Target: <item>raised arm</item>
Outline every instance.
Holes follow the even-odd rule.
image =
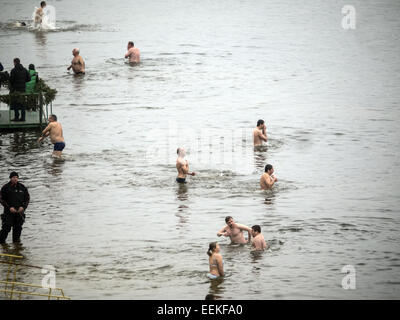
[[[248,233],[248,242],[252,241],[251,240],[251,228],[250,228],[247,226],[241,224],[237,224],[236,222],[236,226],[240,229],[244,231],[247,231]]]
[[[218,231],[217,236],[219,237],[223,235],[226,236],[226,228],[228,227],[224,226],[221,230]]]
[[[267,135],[265,131],[265,129],[263,129],[262,132],[258,132],[258,137],[264,141],[267,142]]]

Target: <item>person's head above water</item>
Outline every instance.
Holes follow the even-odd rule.
[[[255,225],[251,227],[252,231],[252,235],[253,237],[261,233],[261,227],[259,225]]]
[[[49,116],[49,120],[50,122],[57,121],[57,116],[53,114]]]
[[[186,156],[186,152],[184,148],[179,148],[178,147],[177,152],[178,157],[183,158]]]
[[[134,42],[130,41],[128,43],[128,49],[132,48],[133,46],[134,48]]]
[[[43,0],[40,4],[41,8],[44,8],[46,6],[46,2],[44,1]]]
[[[227,216],[225,219],[226,224],[230,227],[234,224],[234,220],[233,219],[231,216]]]
[[[274,171],[273,166],[271,164],[267,164],[265,167],[265,172],[269,174],[272,174]]]
[[[264,120],[261,119],[257,121],[257,127],[259,127],[263,125],[264,124]]]
[[[75,56],[79,55],[80,51],[80,49],[79,48],[75,48],[72,50],[72,54]]]
[[[212,256],[213,253],[218,253],[219,251],[219,246],[217,242],[211,242],[209,245],[209,250],[208,248],[207,254],[210,256]]]

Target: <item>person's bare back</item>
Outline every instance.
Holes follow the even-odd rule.
[[[60,142],[64,142],[63,131],[62,127],[60,123],[55,121],[56,122],[52,122],[49,124],[50,128],[50,139],[53,144]]]
[[[260,232],[259,234],[254,237],[253,236],[252,242],[252,246],[253,250],[265,250],[266,248],[266,243],[264,237]]]

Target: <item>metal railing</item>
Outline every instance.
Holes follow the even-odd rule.
[[[15,255],[7,254],[0,254],[0,263],[4,264],[8,264],[7,272],[5,280],[0,280],[0,284],[4,284],[4,288],[0,288],[0,292],[5,293],[5,298],[11,300],[15,298],[20,300],[22,296],[26,296],[47,297],[49,301],[50,299],[64,300],[70,300],[70,298],[66,296],[61,288],[49,288],[39,285],[32,284],[28,283],[18,282],[17,279],[17,272],[20,267],[36,268],[43,269],[40,267],[17,263],[17,260],[24,257]],[[48,290],[47,294],[35,291],[27,291],[28,287],[29,288],[39,289],[43,291]],[[12,279],[9,278],[12,274]]]

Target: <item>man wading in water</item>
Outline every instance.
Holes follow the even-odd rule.
[[[72,53],[74,57],[71,62],[71,64],[67,69],[68,71],[72,68],[75,74],[85,74],[85,63],[83,59],[79,54],[80,52],[79,48],[74,48],[76,49],[73,49]]]
[[[225,221],[227,225],[220,230],[217,234],[218,237],[222,236],[229,237],[230,237],[232,243],[240,244],[244,244],[251,241],[251,234],[252,230],[247,226],[235,223],[232,217],[228,215],[225,219]],[[248,240],[244,239],[243,231],[247,231],[248,233]]]
[[[176,167],[178,172],[178,176],[175,180],[179,183],[186,183],[186,176],[189,175],[195,176],[195,172],[189,172],[189,164],[187,160],[185,159],[186,153],[186,151],[182,148],[178,148],[177,151],[178,157],[176,163]]]
[[[65,147],[65,142],[63,136],[63,132],[61,124],[58,121],[57,123],[57,119],[56,115],[50,115],[49,118],[49,122],[50,122],[47,127],[43,130],[42,135],[38,140],[39,144],[46,136],[50,135],[51,142],[54,144],[54,148],[52,156],[54,157],[61,158],[62,151]]]

